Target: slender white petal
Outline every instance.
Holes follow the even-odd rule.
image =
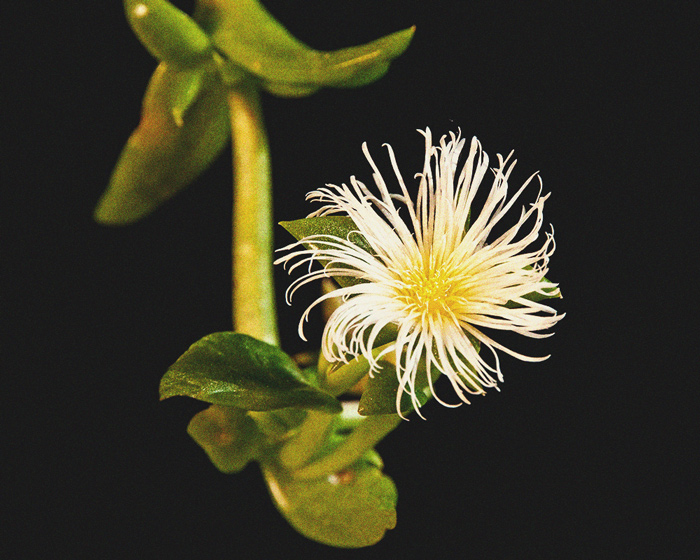
[[[537,173],[531,176],[508,198],[508,180],[517,161],[497,155],[498,166],[493,169],[493,182],[480,209],[472,207],[489,167],[489,159],[476,138],[472,138],[464,164],[458,164],[466,141],[458,134],[450,133],[433,146],[431,131],[421,131],[425,140],[425,158],[422,171],[415,176],[419,183],[414,203],[390,146],[386,146],[400,193],[392,194],[365,145],[361,147],[372,169],[377,195],[353,176],[349,185],[328,185],[310,193],[307,198],[323,205],[308,217],[342,214],[349,216],[374,253],[370,254],[348,240],[330,236],[311,236],[284,248],[290,252],[276,261],[294,268],[320,260],[327,263],[322,270],[310,270],[288,288],[288,300],[300,286],[323,277],[354,277],[364,281],[323,296],[304,312],[299,327],[301,336],[311,308],[332,295],[343,300],[326,322],[321,349],[328,361],[347,361],[361,354],[369,361],[371,374],[379,370],[379,358],[394,360],[398,384],[397,411],[404,391],[418,410],[416,379],[421,366],[426,372],[430,390],[440,403],[453,407],[435,394],[429,372],[437,370],[448,378],[460,401],[468,402],[468,395],[479,394],[503,381],[497,350],[527,362],[547,359],[523,355],[496,342],[482,330],[509,330],[531,338],[542,338],[564,316],[546,304],[523,297],[534,292],[544,296],[560,295],[556,284],[543,281],[555,246],[553,233],[547,233],[539,249],[531,249],[540,237],[544,205],[549,195],[542,195],[542,183]],[[489,243],[494,227],[507,215],[535,177],[539,183],[539,192],[530,207],[523,207],[516,223]],[[392,324],[397,330],[396,340],[384,347],[381,356],[373,356],[374,345],[381,330]],[[494,360],[490,364],[479,352],[475,340],[490,353]],[[400,216],[400,210],[407,212],[408,222]]]

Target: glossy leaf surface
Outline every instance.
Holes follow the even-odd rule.
[[[381,462],[375,452],[371,450],[359,460],[346,469],[326,477],[305,481],[295,480],[289,473],[270,466],[263,466],[263,473],[275,505],[293,527],[307,537],[327,545],[348,548],[358,548],[372,545],[381,540],[387,530],[395,527],[397,494],[393,481],[381,472]]]
[[[191,346],[167,371],[161,382],[160,389],[161,399],[177,396],[186,396],[214,404],[237,407],[246,410],[263,411],[291,407],[338,412],[342,410],[340,403],[330,395],[312,386],[304,377],[291,358],[277,347],[240,333],[222,332],[206,336]]]

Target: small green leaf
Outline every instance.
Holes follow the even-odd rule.
[[[300,219],[293,221],[280,222],[281,226],[300,241],[311,236],[323,236],[340,238],[349,241],[370,254],[375,255],[373,249],[359,231],[352,218],[345,216],[324,216]],[[343,287],[354,285],[367,281],[354,277],[334,276],[334,280]],[[316,249],[320,247],[314,244],[313,240],[303,243],[307,249]],[[318,260],[323,267],[328,261]],[[337,268],[345,268],[340,264],[336,264]]]
[[[310,385],[291,358],[277,347],[240,333],[221,332],[206,336],[191,346],[168,370],[161,381],[160,390],[161,400],[174,396],[187,396],[215,404],[257,411],[273,410],[288,407],[322,410],[335,413],[342,410],[340,403],[330,395]]]
[[[327,545],[345,548],[358,548],[372,545],[381,540],[387,530],[395,527],[397,494],[393,481],[381,472],[381,461],[375,451],[371,450],[359,460],[347,468],[330,476],[307,481],[295,480],[291,474],[268,465],[263,465],[263,474],[276,507],[294,528],[306,537]]]
[[[223,149],[230,136],[229,114],[223,85],[214,70],[203,72],[199,69],[181,70],[162,62],[153,74],[144,98],[140,123],[129,139],[112,174],[108,188],[102,196],[93,215],[98,222],[108,225],[122,225],[134,222],[152,212],[163,202],[185,187],[210,165]]]
[[[216,468],[225,473],[236,473],[243,469],[249,461],[257,458],[264,441],[263,437],[252,418],[243,410],[233,407],[213,405],[194,416],[187,427],[187,432],[205,451]]]
[[[376,81],[386,74],[392,60],[404,52],[412,39],[415,29],[410,28],[396,32],[364,45],[326,52],[309,49],[304,52],[304,56],[297,55],[292,61],[284,61],[284,67],[278,69],[278,64],[263,65],[264,70],[270,70],[260,74],[266,80],[262,86],[273,94],[286,97],[298,97],[310,94],[322,87],[351,88],[364,86]]]
[[[165,0],[124,0],[124,5],[127,18],[132,28],[142,43],[151,54],[159,60],[175,64],[184,67],[196,64],[211,56],[214,52],[210,39],[197,23],[186,14]]]
[[[206,71],[202,66],[179,71],[180,79],[173,82],[168,101],[168,108],[173,117],[176,125],[181,128],[184,124],[184,118],[185,113],[191,106],[198,96],[203,85]]]
[[[292,221],[288,221],[280,222],[281,225],[298,240],[314,235],[321,235],[339,237],[350,241],[362,249],[374,255],[374,253],[371,247],[364,237],[360,233],[354,221],[348,216],[322,216],[320,217],[305,218]]]

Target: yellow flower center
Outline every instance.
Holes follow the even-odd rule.
[[[397,292],[397,297],[406,307],[410,311],[433,317],[454,311],[456,306],[464,302],[464,297],[459,297],[458,293],[463,292],[455,283],[456,279],[450,266],[443,263],[431,263],[430,265],[417,267],[405,272],[400,279],[400,283]]]

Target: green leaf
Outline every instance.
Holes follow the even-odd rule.
[[[387,70],[390,62],[405,51],[413,36],[414,27],[397,32],[366,44],[330,52],[319,51],[312,49],[294,37],[256,0],[210,0],[198,3],[194,18],[211,37],[218,50],[227,58],[230,64],[239,66],[262,80],[262,86],[273,94],[288,97],[307,96],[322,87],[359,87],[379,79]]]
[[[205,69],[201,66],[191,69],[179,70],[180,79],[173,82],[171,90],[167,100],[167,107],[172,115],[176,125],[181,128],[184,124],[184,115],[198,97],[204,84],[205,74]]]
[[[375,256],[373,249],[359,231],[352,218],[345,216],[324,216],[280,222],[280,225],[284,228],[299,241],[312,236],[323,236],[340,238],[349,241],[370,254]],[[359,278],[334,276],[334,280],[343,287],[354,285],[367,281]],[[316,249],[320,247],[311,240],[303,244],[308,249]],[[324,267],[328,262],[324,260],[317,261]],[[340,264],[336,264],[337,268],[345,268]]]
[[[396,396],[399,389],[399,383],[396,373],[395,365],[387,361],[380,360],[381,369],[369,377],[358,406],[358,414],[365,416],[384,414],[392,414],[397,412],[396,403]],[[416,375],[415,390],[417,399],[421,408],[432,396],[430,386],[434,384],[442,373],[435,367],[431,367],[431,383],[428,382],[425,360],[421,358]],[[401,397],[400,407],[402,415],[407,415],[415,410],[409,394],[404,392]],[[478,353],[480,349],[480,342],[471,335],[467,335]],[[389,341],[383,338],[383,345]]]
[[[223,85],[214,70],[191,69],[183,71],[162,62],[153,74],[144,98],[140,123],[127,142],[111,177],[108,188],[98,203],[94,217],[98,222],[108,225],[122,225],[134,222],[150,213],[163,202],[182,189],[206,169],[225,147],[230,135],[229,114]]]
[[[165,0],[123,0],[129,24],[150,53],[162,61],[152,78],[144,99],[141,120],[122,152],[107,189],[100,200],[94,214],[96,221],[106,225],[122,225],[134,222],[147,215],[197,177],[219,155],[230,136],[229,115],[225,89],[252,75],[257,85],[280,96],[293,97],[308,95],[322,87],[356,87],[372,82],[385,73],[391,60],[406,50],[413,34],[413,28],[398,32],[364,45],[332,52],[322,52],[311,49],[292,36],[265,9],[257,0],[210,0],[197,2],[192,18]]]
[[[369,377],[358,406],[358,413],[364,416],[383,414],[393,414],[397,413],[396,398],[399,388],[399,383],[396,373],[396,366],[386,361],[379,361],[381,369]],[[421,407],[432,397],[425,368],[420,368],[417,373],[416,384],[416,396]],[[409,394],[404,392],[401,398],[401,412],[404,416],[415,410]],[[433,367],[431,371],[431,379],[433,384],[440,375],[440,371]]]
[[[165,0],[124,0],[124,5],[127,18],[132,28],[142,43],[151,54],[159,60],[176,64],[182,67],[193,65],[201,62],[213,54],[213,47],[208,36],[192,18]]]
[[[541,282],[542,286],[541,291],[534,291],[524,295],[523,298],[535,302],[547,299],[560,298],[562,297],[558,286],[546,278],[543,278]],[[551,286],[547,286],[547,284],[551,284]]]
[[[397,494],[396,488],[392,480],[381,472],[381,461],[375,451],[370,450],[365,456],[347,468],[330,476],[308,481],[295,480],[291,474],[268,465],[263,465],[263,474],[276,507],[294,528],[306,537],[327,545],[346,548],[358,548],[372,545],[381,540],[387,530],[395,527]]]
[[[236,473],[243,469],[249,461],[257,458],[264,443],[264,439],[256,424],[246,411],[233,407],[213,405],[194,416],[187,427],[187,432],[205,451],[216,468],[225,473]]]
[[[541,301],[547,299],[562,298],[561,292],[558,285],[546,278],[543,278],[540,283],[541,287],[538,291],[533,291],[522,296],[523,299],[535,302]],[[518,308],[524,305],[514,301],[508,301],[504,306],[508,308]],[[528,266],[524,268],[529,271],[534,267]]]
[[[247,410],[262,411],[291,407],[322,410],[335,413],[342,410],[340,403],[334,398],[309,384],[291,358],[277,347],[255,339],[245,334],[230,332],[221,332],[206,336],[191,346],[168,370],[161,381],[160,390],[161,400],[174,396],[187,396],[215,404],[235,407]]]

